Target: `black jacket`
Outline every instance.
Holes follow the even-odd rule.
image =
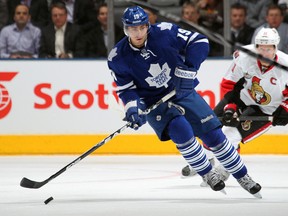
[[[81,31],[79,26],[68,22],[66,28],[64,35],[64,45],[65,53],[72,53],[74,58],[75,57],[82,57],[84,52],[84,43],[81,37]],[[50,24],[42,30],[41,38],[40,41],[39,58],[56,58],[55,47],[55,29],[53,24]]]

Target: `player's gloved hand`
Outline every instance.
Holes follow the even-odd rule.
[[[195,80],[194,80],[197,74],[197,72],[194,68],[190,68],[176,67],[174,74],[175,74],[174,78],[174,82],[176,90],[176,96],[177,98],[181,98],[185,97],[189,94],[191,93],[195,86]]]
[[[246,81],[245,82],[245,77],[243,77],[235,84],[234,85],[233,90],[230,91],[225,94],[224,97],[229,103],[236,103],[242,100],[240,98],[240,93],[243,88],[244,88],[244,84]],[[231,87],[226,86],[229,88]]]
[[[284,126],[288,124],[288,100],[285,101],[284,100],[274,112],[272,115],[273,115],[273,120],[272,125],[274,126],[278,125],[280,126]]]
[[[130,126],[132,128],[136,130],[140,127],[147,122],[147,117],[145,112],[144,114],[144,111],[146,107],[143,101],[142,101],[138,99],[138,100],[131,101],[126,104],[125,107],[125,111],[126,115],[125,116],[125,120],[131,123]]]
[[[238,116],[237,109],[237,105],[232,103],[229,103],[231,104],[227,104],[224,108],[224,111],[222,121],[223,125],[233,127],[237,127],[239,124]]]

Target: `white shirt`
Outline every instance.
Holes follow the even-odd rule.
[[[57,29],[55,26],[55,47],[56,57],[58,58],[61,53],[65,53],[64,42],[64,36],[66,28],[66,24],[65,23],[62,27]]]

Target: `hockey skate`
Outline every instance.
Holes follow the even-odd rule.
[[[211,187],[212,190],[216,191],[220,191],[226,194],[226,191],[224,190],[225,186],[225,184],[220,178],[220,176],[217,170],[213,169],[203,176],[202,177],[204,182]]]
[[[220,164],[216,167],[215,168],[215,169],[218,173],[221,180],[225,182],[226,181],[227,181],[230,175],[230,173]],[[206,187],[208,186],[206,182],[204,181],[199,185],[202,187]]]
[[[238,182],[241,186],[243,188],[249,192],[251,194],[257,198],[261,199],[262,197],[260,193],[261,187],[258,183],[254,182],[251,177],[247,174],[245,176],[239,179],[237,179]]]
[[[184,169],[183,167],[181,172],[182,174],[182,178],[185,178],[195,176],[197,173],[195,169],[194,169],[189,165],[185,166]],[[209,161],[213,167],[215,165],[215,161],[214,158],[210,158],[212,159],[209,159]]]
[[[230,175],[230,173],[223,167],[224,166],[220,164],[216,167],[215,168],[219,174],[220,175],[220,179],[225,182],[226,181],[227,181]]]

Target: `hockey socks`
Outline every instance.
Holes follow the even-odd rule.
[[[202,176],[209,172],[212,168],[212,166],[205,155],[202,147],[199,142],[194,138],[196,137],[192,137],[188,142],[184,143],[181,144],[177,143],[177,147],[180,152],[190,166],[194,168],[198,174]]]
[[[212,166],[208,160],[207,157],[204,152],[203,148],[194,136],[192,127],[191,126],[183,116],[180,116],[175,118],[169,123],[168,129],[170,137],[174,143],[176,143],[178,149],[189,165],[195,169],[198,174],[202,176],[208,173],[212,168]]]
[[[226,137],[223,133],[221,129],[216,129],[212,131],[211,131],[204,137],[202,139],[209,148],[211,149],[215,156],[219,161],[226,169],[229,173],[230,173],[237,179],[241,178],[247,174],[247,170],[240,156],[231,143]]]

